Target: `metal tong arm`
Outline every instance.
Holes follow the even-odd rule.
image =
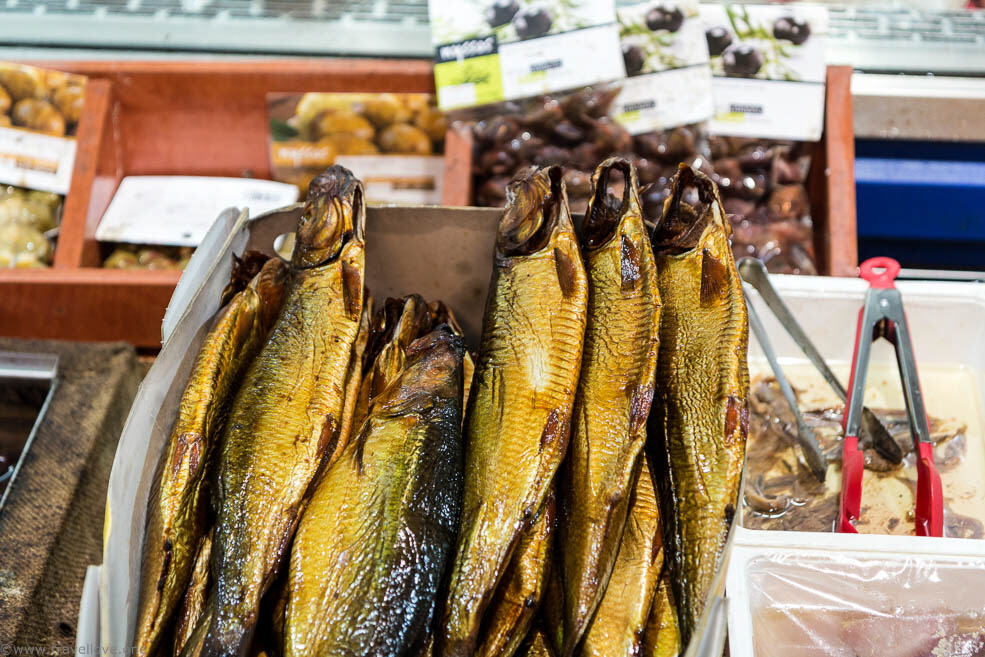
[[[894,345],[914,446],[918,456],[917,508],[915,513],[916,533],[923,536],[943,536],[943,497],[941,481],[933,462],[933,454],[927,417],[909,330],[901,296],[894,283],[900,267],[896,261],[888,258],[872,258],[860,265],[860,276],[870,283],[859,317],[844,422],[842,491],[839,525],[841,532],[856,532],[852,522],[859,520],[860,512],[864,458],[858,447],[858,441],[867,372],[873,339],[884,337]]]
[[[739,267],[741,277],[754,288],[804,354],[843,401],[846,399],[846,390],[838,379],[827,365],[824,359],[804,331],[794,316],[768,279],[768,273],[761,261],[750,258],[743,258]]]

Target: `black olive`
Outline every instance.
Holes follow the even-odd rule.
[[[527,39],[545,35],[550,31],[553,21],[552,13],[548,9],[541,7],[530,7],[518,13],[513,17],[512,21],[518,36],[522,39]]]
[[[669,183],[656,182],[646,186],[640,190],[640,199],[644,217],[655,224],[662,218],[664,201],[670,194]]]
[[[486,9],[486,21],[493,28],[508,24],[519,10],[519,3],[515,0],[494,0]]]
[[[778,19],[774,22],[773,29],[774,37],[781,40],[786,40],[796,45],[802,44],[810,37],[810,25],[805,21],[798,20],[790,16],[786,16]]]
[[[672,32],[677,32],[682,26],[684,19],[683,12],[677,7],[670,7],[661,5],[653,8],[646,14],[646,25],[651,31],[664,30]]]
[[[584,130],[570,121],[565,120],[558,123],[553,130],[553,136],[560,144],[573,146],[585,140],[586,136]]]
[[[633,76],[638,74],[642,71],[645,61],[645,57],[643,51],[639,46],[626,44],[622,48],[622,50],[627,76]]]
[[[723,61],[725,74],[730,77],[752,77],[758,73],[764,62],[763,55],[755,48],[750,45],[739,43],[728,47],[723,54]]]
[[[710,27],[706,32],[706,39],[710,56],[716,56],[721,55],[732,42],[732,37],[730,32],[725,27]]]

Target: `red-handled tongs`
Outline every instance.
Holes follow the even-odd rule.
[[[858,437],[871,343],[882,336],[895,346],[909,422],[917,458],[916,465],[918,473],[915,518],[917,536],[943,536],[943,497],[941,480],[934,464],[930,432],[910,336],[901,296],[893,283],[900,270],[900,264],[891,258],[879,257],[866,260],[860,267],[860,276],[870,283],[858,321],[851,375],[843,421],[844,432],[842,482],[839,531],[857,533],[853,523],[860,515],[864,458],[858,447]]]

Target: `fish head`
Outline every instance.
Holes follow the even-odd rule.
[[[530,255],[547,247],[556,228],[565,223],[571,224],[565,188],[562,179],[563,169],[556,165],[539,169],[531,167],[520,170],[507,187],[507,204],[499,223],[496,246],[498,253],[504,256]]]
[[[652,234],[651,240],[654,253],[676,255],[692,250],[702,243],[706,234],[712,230],[723,230],[727,237],[731,232],[731,227],[725,216],[716,185],[709,177],[685,164],[681,164],[678,172],[671,181],[671,192],[664,204],[662,215]]]
[[[463,338],[453,333],[450,327],[442,325],[411,343],[406,350],[406,361],[403,371],[374,401],[374,412],[390,416],[414,414],[423,415],[440,408],[447,412],[459,413],[455,419],[456,427],[460,425],[462,389],[462,364],[466,348]]]
[[[299,268],[312,268],[335,260],[348,242],[363,241],[365,218],[364,188],[361,182],[347,169],[336,164],[314,178],[309,185],[306,204],[303,209],[292,258],[292,266]]]
[[[392,343],[404,350],[414,340],[430,330],[433,326],[428,305],[422,297],[416,294],[401,298],[387,298],[382,307],[378,309],[373,318],[370,329],[365,366],[366,371],[372,368],[378,357],[387,345]]]
[[[613,157],[606,160],[597,167],[592,178],[593,195],[590,199],[582,227],[582,244],[587,249],[596,249],[607,243],[616,233],[620,221],[626,216],[641,216],[641,205],[639,199],[639,186],[636,169],[629,160],[619,157]],[[610,174],[614,169],[622,176],[622,198],[617,197],[610,189]]]

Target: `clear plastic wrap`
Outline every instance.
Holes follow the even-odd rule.
[[[921,555],[892,556],[840,554],[799,554],[792,551],[765,551],[745,562],[745,599],[741,601],[749,615],[755,657],[985,657],[985,558],[938,559]]]

